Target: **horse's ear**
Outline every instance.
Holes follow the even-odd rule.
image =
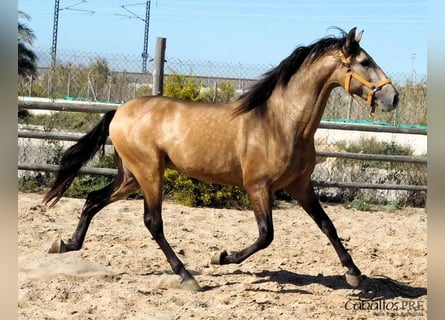
[[[360,31],[355,37],[355,41],[358,43],[361,41],[364,31],[365,30]]]
[[[353,52],[354,54],[354,49],[356,49],[359,41],[360,41],[362,37],[363,31],[356,35],[356,27],[355,27],[350,30],[345,39],[345,42],[343,47],[343,51],[346,56],[350,56]]]

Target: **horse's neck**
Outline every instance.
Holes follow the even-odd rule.
[[[331,91],[335,87],[339,85],[334,79],[333,73],[335,69],[335,65],[331,63],[327,63],[321,61],[306,67],[298,71],[291,79],[286,88],[278,90],[276,95],[272,97],[271,103],[276,104],[271,108],[277,117],[278,113],[283,126],[287,127],[287,130],[291,130],[301,137],[313,138],[314,133],[318,127]]]

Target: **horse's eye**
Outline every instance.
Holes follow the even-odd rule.
[[[365,59],[361,61],[360,64],[364,67],[368,67],[370,65],[370,61],[369,59]]]

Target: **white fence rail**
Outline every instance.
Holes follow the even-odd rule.
[[[116,109],[117,105],[90,103],[68,102],[26,101],[18,101],[18,109],[61,111],[79,112],[102,113]],[[392,155],[370,154],[343,152],[321,151],[317,151],[317,157],[341,158],[368,161],[382,161],[426,164],[428,159],[424,156],[412,156]],[[380,133],[385,133],[417,135],[427,135],[427,131],[422,129],[414,128],[406,128],[383,126],[325,122],[323,120],[318,128],[327,129],[361,131]],[[374,183],[350,182],[314,181],[314,186],[320,187],[353,188],[395,190],[422,191],[427,191],[427,185],[376,184]],[[78,140],[83,134],[72,134],[57,132],[49,132],[18,130],[18,138],[41,139],[51,141],[69,141],[73,142]],[[57,171],[60,166],[47,164],[23,163],[18,163],[18,170],[24,170],[50,172]],[[109,175],[115,175],[118,170],[109,168],[83,168],[80,173],[88,174]],[[112,144],[108,139],[107,143]]]

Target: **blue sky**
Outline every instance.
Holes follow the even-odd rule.
[[[408,1],[400,0],[387,1],[377,0],[370,1],[320,0],[313,1],[283,0],[268,1],[256,0],[235,1],[231,0],[208,1],[204,0],[151,0],[151,7],[148,55],[153,56],[156,37],[167,37],[167,57],[239,63],[275,65],[290,54],[295,47],[308,44],[324,36],[338,33],[328,27],[337,26],[347,31],[354,26],[365,31],[361,44],[387,73],[411,73],[413,69],[418,75],[427,75],[427,2],[419,0]],[[145,17],[145,0],[86,0],[60,0],[58,39],[58,49],[99,53],[127,54],[140,56],[143,48],[144,22],[138,19],[131,19],[120,16],[129,14],[120,6],[125,5],[138,16]],[[36,34],[35,48],[50,49],[52,41],[54,1],[18,0],[18,8],[31,16],[27,24]],[[64,9],[79,2],[70,9]],[[93,15],[84,11],[94,11]]]

